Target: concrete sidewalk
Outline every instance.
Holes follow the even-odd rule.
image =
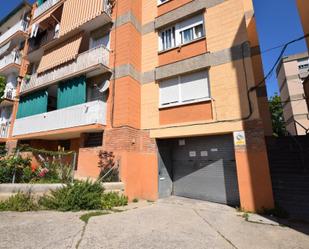
[[[288,248],[309,249],[309,224],[300,224],[297,230],[282,226],[275,222],[256,216],[252,218],[253,222],[248,222],[232,208],[218,204],[173,197],[153,203],[148,203],[141,207],[123,212],[100,216],[91,218],[88,224],[83,223],[79,218],[82,213],[65,213],[49,212],[27,213],[0,213],[0,248],[75,248],[92,249],[99,248],[118,249],[157,248],[164,249],[175,248],[179,249],[186,248],[194,249],[203,248],[239,248],[283,249]],[[260,221],[266,224],[259,224]]]

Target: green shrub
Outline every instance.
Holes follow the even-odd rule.
[[[103,193],[104,189],[100,183],[87,180],[83,182],[77,182],[74,184],[69,184],[66,186],[58,189],[51,192],[51,195],[46,195],[40,198],[39,204],[43,206],[44,208],[62,211],[71,211],[90,210],[94,210],[101,209]]]
[[[3,157],[7,155],[7,150],[5,145],[0,145],[0,157]]]
[[[10,197],[8,200],[0,202],[0,211],[13,211],[22,212],[31,211],[35,211],[39,209],[39,206],[31,195],[30,193],[23,193],[19,192],[15,195]]]
[[[112,209],[113,207],[117,207],[124,206],[128,204],[128,198],[123,195],[120,195],[114,192],[109,192],[111,193],[106,193],[103,195],[102,202],[102,208],[105,209]]]
[[[10,157],[2,158],[0,161],[0,183],[12,183],[13,177],[15,174],[15,183],[27,183],[31,180],[26,177],[28,176],[24,177],[24,171],[25,169],[28,173],[30,169],[31,171],[31,159],[29,158],[23,158],[20,156],[8,156]]]
[[[12,183],[13,173],[13,168],[7,167],[6,167],[0,163],[0,183]]]

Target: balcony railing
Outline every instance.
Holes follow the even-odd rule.
[[[3,97],[2,97],[3,99],[14,100],[14,99],[16,95],[16,90],[13,88],[9,88],[11,89],[5,89],[5,91]]]
[[[107,68],[109,64],[109,50],[103,46],[96,48],[87,51],[83,53],[79,54],[76,60],[68,64],[59,67],[44,74],[40,75],[35,74],[31,76],[27,81],[27,79],[23,81],[21,89],[21,93],[52,84],[53,83],[58,82],[77,75],[80,73],[84,73],[95,68],[97,66],[103,65]]]
[[[17,52],[13,52],[8,55],[4,57],[0,60],[0,70],[4,68],[10,64],[16,64],[21,65],[21,57],[19,51]]]
[[[41,37],[40,38],[38,34],[36,38],[29,39],[29,48],[28,53],[30,53],[40,48],[48,43],[54,39],[58,38],[56,34],[54,29],[50,31],[48,30],[47,29]]]
[[[13,135],[17,136],[35,133],[42,132],[52,131],[56,130],[76,127],[88,125],[97,124],[106,125],[106,103],[102,101],[94,101],[54,111],[18,119],[15,120]]]
[[[1,123],[0,126],[0,138],[7,138],[8,136],[10,126],[10,122],[5,122],[7,123]]]
[[[34,14],[33,19],[34,19],[42,14],[58,3],[61,0],[48,0],[46,1],[37,8],[34,12]]]
[[[7,40],[9,38],[13,35],[19,31],[21,31],[25,32],[28,26],[28,23],[26,21],[22,20],[21,20],[0,36],[0,44]]]
[[[34,14],[33,19],[37,18],[39,16],[51,8],[59,2],[61,1],[59,0],[47,0],[34,11]],[[107,14],[111,15],[111,5],[108,0],[101,0],[104,1],[104,10]]]

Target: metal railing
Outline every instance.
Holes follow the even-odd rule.
[[[40,132],[45,132],[55,130],[70,128],[94,124],[106,125],[106,102],[100,101],[94,101],[82,104],[69,107],[53,111],[31,116],[18,119],[15,120],[14,127],[13,135],[15,136],[28,134]]]
[[[10,126],[10,122],[8,122],[0,124],[0,138],[7,138],[8,136]]]
[[[33,20],[34,19],[36,18],[51,8],[59,2],[61,1],[59,0],[47,0],[37,8],[34,12]],[[103,5],[104,11],[105,12],[110,15],[111,15],[112,5],[111,5],[109,0],[101,0],[103,1]]]
[[[297,125],[302,128],[305,132],[306,135],[309,135],[309,128],[307,128],[299,122],[298,121],[294,119],[293,121],[295,122],[295,126],[297,126]]]
[[[9,88],[11,89],[6,89],[2,98],[11,100],[15,100],[14,99],[16,95],[16,90],[13,88]]]
[[[70,63],[60,66],[41,75],[35,74],[30,77],[30,79],[24,80],[22,84],[21,91],[22,92],[28,91],[39,87],[46,86],[64,79],[72,77],[72,75],[77,74],[79,72],[83,72],[98,65],[103,65],[108,67],[109,63],[109,50],[103,46],[99,46],[101,47],[94,48],[84,52],[78,55],[77,59]]]
[[[39,38],[38,36],[35,38],[29,39],[29,49],[28,53],[30,53],[36,50],[45,45],[54,39],[59,38],[56,35],[54,28],[53,30],[46,30],[46,33]]]
[[[37,8],[34,12],[33,20],[34,19],[36,18],[48,10],[59,2],[61,0],[48,0],[46,1]]]
[[[8,55],[4,57],[0,60],[0,70],[7,66],[7,65],[15,63],[14,64],[22,65],[21,64],[21,56],[19,51],[14,51],[16,52],[12,52]]]
[[[21,20],[13,26],[3,34],[0,37],[0,44],[7,40],[9,38],[16,33],[16,32],[21,31],[25,32],[28,26],[28,23],[26,21],[22,20]]]

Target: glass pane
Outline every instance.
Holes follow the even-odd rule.
[[[195,39],[199,38],[203,36],[203,25],[201,25],[203,24],[199,25],[194,28],[195,32]]]
[[[182,36],[181,34],[182,38],[182,43],[186,43],[192,41],[194,39],[193,36],[193,29],[191,28],[186,30],[185,30],[181,32]]]

